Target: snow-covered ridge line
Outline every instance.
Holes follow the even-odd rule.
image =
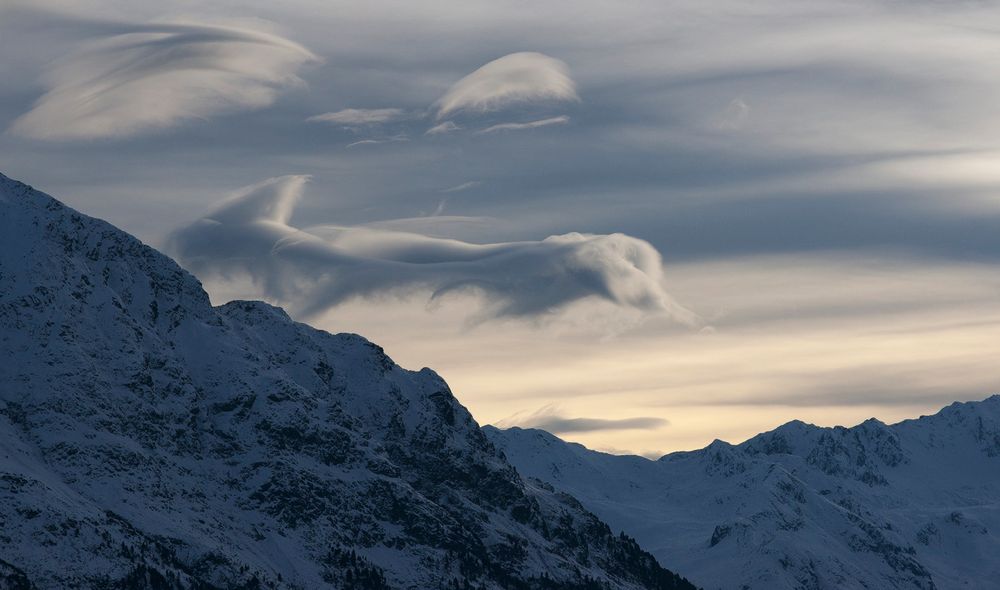
[[[236,301],[213,308],[199,282],[167,257],[107,223],[82,215],[44,194],[0,175],[0,362],[0,588],[455,588],[692,588],[628,539],[618,536],[571,497],[528,484],[498,452],[440,377],[430,370],[407,371],[394,364],[379,347],[356,335],[326,333],[292,321],[282,310],[260,302]]]
[[[1000,396],[996,395],[979,402],[954,403],[935,414],[888,425],[873,419],[851,428],[821,428],[796,420],[735,446],[718,440],[702,450],[671,453],[658,460],[598,453],[539,430],[485,428],[488,436],[520,471],[575,496],[613,527],[634,536],[668,567],[684,571],[705,588],[877,588],[936,589],[992,587],[1000,575]]]

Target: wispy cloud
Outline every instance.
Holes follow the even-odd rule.
[[[605,235],[569,234],[552,236],[540,241],[476,244],[412,233],[357,226],[327,226],[299,229],[287,224],[308,178],[299,175],[274,178],[246,188],[210,215],[173,234],[172,247],[178,258],[195,272],[228,275],[245,272],[255,279],[268,297],[293,305],[293,310],[308,316],[353,298],[389,294],[405,296],[421,293],[433,299],[453,293],[472,293],[483,301],[482,318],[509,316],[538,316],[552,313],[576,301],[595,298],[626,308],[669,317],[679,321],[694,322],[694,316],[675,303],[664,288],[662,262],[659,253],[644,241],[620,234]]]
[[[446,134],[461,130],[463,128],[451,121],[445,121],[428,129],[425,133],[425,135],[435,135]]]
[[[485,134],[503,131],[513,131],[531,129],[555,125],[563,125],[569,123],[570,117],[563,115],[544,119],[521,123],[505,123],[493,125],[476,132],[478,134]]]
[[[534,428],[547,431],[554,434],[579,433],[616,430],[650,430],[662,428],[670,424],[668,420],[657,417],[637,417],[618,419],[596,418],[567,418],[556,406],[548,405],[528,415],[514,415],[497,423],[497,427],[506,428],[515,426],[525,428]]]
[[[483,184],[479,181],[468,181],[455,186],[450,187],[442,190],[441,193],[451,193],[460,192],[474,188]]]
[[[356,126],[375,125],[399,120],[405,117],[405,113],[402,109],[394,108],[370,109],[356,109],[350,108],[334,112],[325,113],[309,117],[306,121],[332,123],[350,127]]]
[[[564,62],[540,53],[530,52],[519,52],[504,56],[488,63],[456,82],[438,101],[437,119],[441,119],[450,114],[461,111],[482,112],[494,111],[513,104],[542,101],[579,101],[575,85]]]
[[[715,127],[720,130],[725,131],[736,131],[742,129],[750,115],[751,109],[748,103],[743,98],[734,98],[727,106],[717,117],[715,121]]]
[[[404,134],[397,135],[384,138],[377,138],[379,139],[372,138],[361,140],[350,143],[345,146],[345,149],[348,149],[360,146],[369,145],[373,145],[389,143],[407,142],[410,139]]]
[[[243,26],[219,25],[176,21],[155,23],[107,26],[116,29],[116,34],[85,45],[54,64],[42,79],[48,90],[29,111],[15,120],[10,129],[19,135],[46,140],[72,140],[111,137],[125,137],[172,126],[184,120],[201,119],[226,112],[266,107],[274,102],[280,89],[304,83],[296,73],[305,64],[319,60],[314,54],[301,45],[276,34]]]

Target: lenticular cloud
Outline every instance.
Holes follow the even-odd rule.
[[[129,136],[172,125],[183,120],[201,118],[237,110],[259,108],[272,104],[281,88],[302,83],[296,72],[304,64],[317,59],[310,51],[298,44],[275,34],[245,27],[199,24],[183,22],[167,22],[145,25],[127,25],[118,34],[89,45],[63,59],[48,71],[44,79],[48,90],[31,109],[12,124],[12,131],[24,136],[48,140],[65,140]]]
[[[594,235],[571,233],[534,241],[476,244],[395,230],[353,226],[325,226],[301,229],[289,225],[291,213],[308,179],[302,175],[273,178],[242,190],[212,213],[177,232],[171,237],[171,249],[183,264],[197,273],[230,276],[249,274],[266,295],[305,315],[315,314],[353,298],[385,294],[437,298],[453,292],[470,292],[482,298],[486,317],[545,315],[587,298],[603,300],[624,308],[669,315],[681,321],[690,322],[691,314],[676,304],[664,289],[661,256],[649,243],[622,234]]]
[[[437,119],[441,119],[458,111],[484,112],[491,111],[513,104],[542,101],[579,101],[575,85],[564,62],[540,53],[532,52],[518,52],[499,58],[484,65],[455,83],[438,101]]]
[[[485,134],[503,131],[512,131],[532,129],[554,125],[563,125],[569,122],[569,117],[564,115],[540,120],[531,121],[523,123],[503,123],[490,126],[477,132],[477,134]]]
[[[660,417],[646,416],[618,419],[594,418],[572,418],[564,416],[556,406],[548,405],[530,414],[519,413],[498,422],[496,426],[504,429],[514,427],[538,429],[555,434],[580,433],[619,430],[654,430],[670,425],[669,421]]]
[[[306,120],[332,123],[347,126],[360,126],[381,124],[397,120],[406,115],[401,109],[395,108],[367,109],[356,109],[350,108],[334,112],[330,112],[310,117]]]

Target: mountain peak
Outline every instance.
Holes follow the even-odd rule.
[[[283,308],[262,301],[252,300],[233,300],[218,307],[221,312],[228,315],[242,314],[246,318],[260,317],[273,320],[286,321],[290,322],[291,318]]]
[[[884,588],[898,590],[929,590],[946,587],[990,587],[995,579],[1000,525],[996,498],[1000,496],[1000,396],[981,401],[953,404],[934,415],[891,425],[872,418],[856,426],[825,428],[794,420],[735,447],[719,440],[699,450],[672,453],[657,461],[638,462],[552,442],[542,445],[519,430],[487,434],[520,470],[578,498],[614,526],[634,536],[662,560],[684,571],[705,588]],[[572,451],[572,463],[564,458]]]

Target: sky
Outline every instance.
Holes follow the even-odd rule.
[[[702,446],[717,438],[735,443],[794,418],[822,425],[852,425],[872,416],[891,422],[1000,392],[1000,99],[1000,4],[975,1],[724,0],[524,2],[451,2],[0,0],[0,171],[50,193],[84,213],[104,218],[173,256],[202,280],[215,302],[258,297],[286,307],[295,318],[333,332],[360,332],[407,368],[434,367],[481,424],[539,427],[601,451],[650,455]]]

